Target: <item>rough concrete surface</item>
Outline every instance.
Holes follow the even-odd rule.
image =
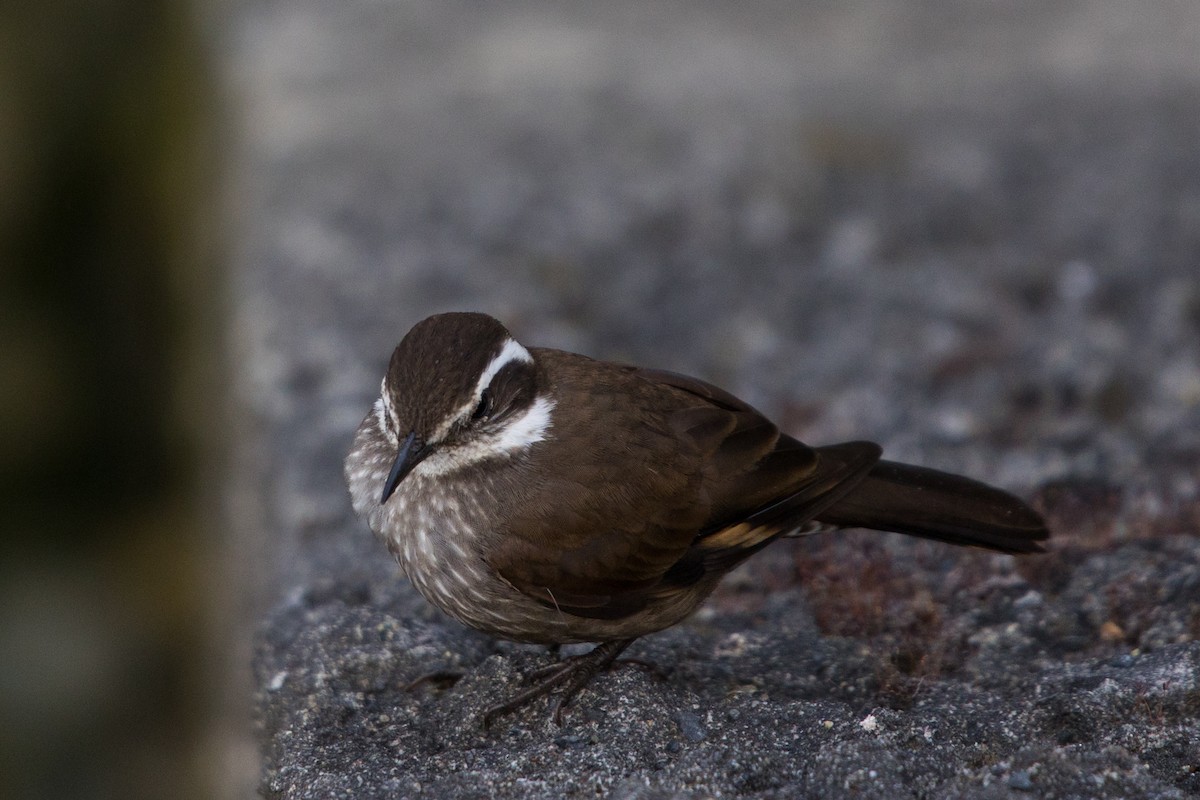
[[[633,3],[301,2],[231,7],[220,54],[233,97],[234,333],[239,446],[228,498],[243,583],[255,602],[253,669],[263,795],[282,798],[375,797],[1182,797],[1200,795],[1200,58],[1195,58],[1200,4],[1055,2]],[[372,400],[392,345],[419,318],[444,309],[482,309],[503,318],[521,340],[698,374],[744,396],[810,443],[874,438],[891,457],[969,473],[1032,498],[1052,522],[1050,554],[1019,560],[860,531],[776,544],[740,568],[689,623],[637,642],[628,655],[642,661],[600,676],[555,728],[542,702],[481,731],[480,708],[519,689],[522,672],[551,662],[546,650],[494,642],[438,615],[418,597],[350,509],[339,467],[354,428]],[[439,670],[462,678],[408,684]]]

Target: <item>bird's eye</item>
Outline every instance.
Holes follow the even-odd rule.
[[[487,419],[491,414],[493,410],[493,396],[490,390],[485,388],[481,395],[480,402],[472,413],[471,418],[472,422],[478,422]]]

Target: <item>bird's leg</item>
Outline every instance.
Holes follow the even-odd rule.
[[[561,727],[563,710],[573,697],[580,691],[600,672],[609,668],[620,653],[635,640],[630,639],[601,644],[581,659],[587,659],[578,664],[554,706],[553,719]],[[594,653],[605,650],[600,656],[593,658]]]
[[[483,714],[483,724],[486,729],[498,717],[515,711],[530,702],[553,691],[560,686],[564,687],[554,707],[553,718],[556,724],[562,725],[562,711],[573,697],[589,683],[593,677],[610,665],[634,640],[633,638],[602,643],[586,654],[572,657],[550,667],[531,673],[537,683],[509,700],[488,708]]]

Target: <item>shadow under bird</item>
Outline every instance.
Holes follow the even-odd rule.
[[[1017,497],[963,476],[882,460],[880,445],[859,441],[813,448],[789,436],[752,407],[720,388],[686,375],[603,361],[553,349],[525,348],[497,320],[480,313],[448,313],[427,318],[411,329],[392,354],[379,399],[359,427],[344,467],[354,509],[386,543],[413,584],[428,601],[470,627],[503,639],[542,644],[597,642],[596,648],[540,672],[533,687],[485,711],[484,723],[558,689],[555,720],[570,699],[638,637],[670,627],[692,614],[727,572],[778,538],[841,528],[870,528],[1015,554],[1039,552],[1048,532],[1041,517]]]

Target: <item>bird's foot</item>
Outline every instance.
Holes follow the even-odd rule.
[[[487,729],[496,718],[513,712],[527,704],[562,687],[558,699],[554,702],[553,719],[556,725],[562,725],[563,710],[573,697],[587,685],[597,674],[610,666],[621,652],[635,640],[627,639],[602,643],[586,654],[575,656],[531,673],[526,678],[535,684],[507,701],[488,708],[483,715],[483,726]]]

